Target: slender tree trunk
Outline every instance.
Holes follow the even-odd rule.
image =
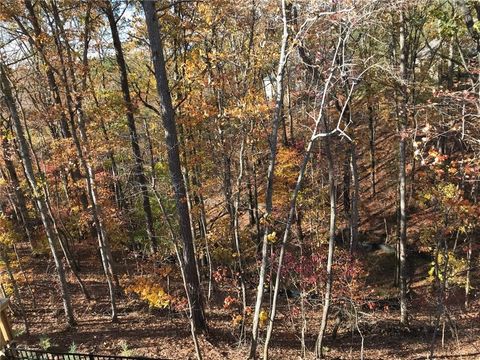
[[[193,243],[193,239],[190,227],[190,215],[188,209],[186,191],[181,169],[178,142],[177,130],[175,120],[175,115],[172,103],[166,70],[165,63],[160,35],[160,26],[157,17],[155,7],[155,2],[149,1],[142,1],[145,15],[157,86],[157,91],[162,105],[161,110],[163,126],[165,130],[165,140],[167,147],[168,160],[169,168],[176,199],[176,204],[179,220],[181,238],[183,242],[183,269],[188,296],[191,301],[192,315],[192,321],[196,331],[201,331],[206,330],[207,326],[204,311],[204,307],[202,294],[196,268],[196,260]]]
[[[116,277],[113,267],[113,262],[110,251],[107,234],[103,221],[96,188],[95,174],[91,165],[92,161],[89,150],[87,133],[85,127],[85,122],[81,96],[77,90],[76,85],[77,81],[74,69],[71,67],[73,62],[68,41],[64,33],[62,20],[60,18],[55,4],[53,4],[53,12],[56,25],[65,42],[65,46],[63,46],[60,36],[56,36],[57,45],[59,56],[61,60],[63,78],[66,96],[70,117],[71,135],[73,139],[80,164],[85,174],[86,184],[91,206],[91,210],[94,221],[96,233],[99,243],[100,252],[110,296],[111,312],[112,321],[117,321],[116,298],[114,283]],[[84,46],[88,48],[89,25],[88,23],[89,17],[87,17]],[[65,47],[69,66],[67,70],[64,60],[63,51]],[[84,73],[82,80],[83,87],[82,91],[86,91],[86,78]],[[85,59],[86,55],[84,51],[83,64],[86,68],[89,64]],[[77,127],[80,131],[80,136],[83,143],[83,146],[77,134]],[[75,103],[72,94],[72,87],[76,94]],[[69,82],[68,73],[70,74],[71,80],[71,87]],[[77,116],[78,126],[75,123],[75,115]],[[54,228],[56,229],[55,221]],[[77,279],[80,279],[77,274]]]
[[[350,219],[351,223],[350,244],[350,251],[351,255],[358,247],[359,225],[359,213],[358,209],[359,201],[359,180],[357,158],[357,148],[355,143],[355,139],[352,134],[352,140],[350,156],[350,167],[352,178],[353,188],[351,206],[351,215]],[[354,131],[353,126],[352,127],[352,131]]]
[[[106,231],[103,219],[102,209],[98,201],[97,188],[95,177],[95,173],[92,166],[92,161],[89,146],[89,141],[87,131],[85,125],[86,121],[82,103],[82,97],[78,94],[76,98],[75,108],[77,115],[78,127],[80,134],[80,140],[75,131],[73,135],[78,155],[85,173],[86,173],[87,187],[92,205],[92,212],[97,234],[102,262],[110,297],[111,313],[112,321],[117,321],[117,317],[116,296],[115,287],[120,288],[119,281],[114,268],[114,261],[112,256],[107,232]],[[89,25],[86,24],[84,44],[84,50],[82,63],[85,68],[88,68],[88,56],[87,58],[88,47]],[[85,92],[87,87],[86,76],[82,77],[82,92]],[[83,143],[83,148],[81,145],[81,140]]]
[[[399,265],[400,279],[400,323],[408,326],[407,298],[406,294],[407,290],[406,257],[407,232],[406,185],[406,150],[407,128],[408,115],[407,110],[407,82],[407,53],[404,15],[401,11],[400,18],[400,34],[399,38],[400,52],[400,73],[402,82],[400,91],[401,97],[400,103],[399,124],[399,202],[400,220],[399,255],[400,267]]]
[[[11,87],[6,72],[6,67],[0,63],[0,81],[1,89],[4,95],[5,100],[10,111],[17,140],[20,155],[24,168],[26,176],[33,193],[47,237],[54,261],[60,285],[63,305],[67,322],[71,326],[75,325],[75,321],[63,265],[57,249],[58,245],[58,238],[56,238],[49,218],[45,195],[42,190],[38,185],[33,168],[28,145],[24,134],[24,130],[20,120],[14,98],[11,91]]]
[[[229,218],[230,235],[232,246],[232,248],[235,252],[235,248],[234,224],[235,220],[234,218],[235,214],[232,195],[232,179],[231,158],[227,151],[225,141],[222,134],[223,130],[221,130],[219,125],[219,130],[221,139],[222,147],[223,176],[223,190],[225,199],[227,214],[228,212]]]
[[[368,107],[369,127],[369,131],[370,139],[369,137],[370,153],[370,169],[371,177],[372,195],[375,196],[376,194],[376,155],[375,151],[376,149],[375,145],[376,139],[376,126],[375,115],[373,106],[369,101]]]
[[[116,21],[110,0],[105,0],[103,8],[108,19],[112,35],[113,43],[115,50],[117,63],[120,71],[120,81],[124,100],[126,108],[126,113],[128,125],[130,133],[130,141],[134,157],[135,165],[135,174],[142,196],[142,202],[146,225],[147,236],[151,244],[152,251],[155,252],[157,248],[157,242],[154,229],[154,225],[147,184],[147,179],[144,172],[143,163],[143,159],[139,143],[135,120],[133,115],[134,107],[131,99],[128,81],[127,68],[119,35]]]
[[[465,286],[465,300],[464,304],[466,309],[468,309],[469,305],[470,292],[471,286],[471,282],[472,254],[472,239],[470,235],[469,234],[468,239],[467,258],[467,262],[466,264],[467,268]]]
[[[287,82],[286,86],[287,104],[287,117],[289,121],[290,142],[291,144],[295,144],[294,133],[294,123],[292,113],[291,93],[290,92],[290,71],[287,71]]]
[[[304,175],[311,153],[315,139],[313,135],[306,149],[304,157],[298,176],[294,192],[290,204],[290,208],[281,244],[280,251],[275,280],[275,284],[273,294],[272,307],[269,315],[269,319],[264,348],[263,357],[264,360],[268,359],[268,350],[273,328],[274,321],[276,314],[278,292],[280,287],[281,271],[284,254],[285,250],[285,246],[288,240],[291,228],[295,218],[296,210],[295,212],[297,198],[302,185]],[[313,134],[316,135],[316,130]]]
[[[246,169],[251,171],[249,178],[251,178],[251,199],[250,196],[250,189],[249,194],[250,207],[253,213],[253,223],[256,227],[256,237],[255,242],[257,246],[260,244],[261,230],[260,217],[258,203],[258,186],[256,165],[256,161],[253,157],[251,160],[251,168],[248,167],[249,162],[248,158],[245,159],[246,165]],[[251,151],[253,154],[254,148],[252,145]]]
[[[33,251],[33,245],[31,236],[30,231],[30,220],[27,207],[24,193],[21,188],[20,183],[15,166],[12,159],[13,154],[13,150],[10,143],[5,133],[2,138],[2,145],[3,157],[6,169],[8,173],[9,180],[12,188],[15,195],[15,204],[18,208],[19,214],[19,221],[23,228],[26,235],[31,248]]]
[[[267,175],[266,198],[265,196],[266,210],[265,216],[266,222],[262,243],[262,256],[256,298],[252,329],[252,337],[249,358],[254,360],[257,356],[257,348],[259,332],[259,318],[262,308],[264,288],[267,267],[268,249],[268,238],[271,228],[269,223],[273,207],[273,194],[274,174],[277,152],[278,132],[282,114],[284,91],[284,77],[286,65],[288,57],[287,52],[288,36],[289,38],[286,10],[286,0],[281,0],[283,29],[276,80],[276,96],[275,107],[272,122],[272,127],[269,141],[270,145],[270,157]]]
[[[62,251],[64,255],[65,260],[68,266],[77,280],[84,296],[86,300],[90,300],[90,296],[78,272],[77,265],[76,265],[72,255],[68,248],[66,241],[62,237],[59,231],[56,220],[54,216],[49,198],[48,188],[45,184],[43,188],[45,195],[47,208],[55,235],[58,239],[59,244]]]
[[[242,257],[243,256],[241,248],[240,237],[239,214],[239,207],[241,196],[241,185],[243,176],[244,168],[244,157],[245,137],[242,141],[239,156],[239,171],[237,179],[236,188],[237,193],[234,202],[234,235],[236,248],[236,252],[238,261],[239,277],[242,299],[242,319],[240,333],[240,343],[244,342],[243,341],[245,329],[245,322],[247,301],[246,296],[245,275]]]
[[[157,192],[154,192],[156,199],[161,210],[172,240],[175,250],[176,255],[179,262],[183,284],[186,294],[189,307],[189,320],[191,332],[196,354],[197,360],[202,360],[202,355],[200,347],[198,341],[198,337],[196,331],[196,327],[194,323],[193,316],[193,303],[190,297],[189,292],[189,287],[184,270],[185,268],[182,257],[180,253],[179,246],[175,230],[165,209],[165,207],[161,200],[161,199]]]
[[[320,129],[320,124],[324,116],[324,107],[326,102],[327,94],[333,74],[332,71],[325,83],[319,114],[315,122],[315,126],[304,153],[305,154],[300,168],[295,186],[290,203],[290,207],[280,247],[280,253],[278,259],[272,305],[271,308],[266,336],[263,357],[264,360],[268,359],[268,348],[273,328],[274,321],[276,313],[277,299],[280,286],[282,265],[286,246],[289,236],[292,224],[293,224],[296,212],[296,202],[301,189],[305,172],[312,153],[313,146],[318,138],[328,137],[336,133],[338,129],[329,132],[319,133]]]
[[[40,24],[36,15],[33,3],[29,0],[25,0],[25,6],[28,12],[30,24],[32,25],[34,37],[29,33],[19,18],[15,17],[17,23],[24,34],[29,40],[33,47],[36,48],[46,68],[47,81],[51,99],[48,105],[51,107],[55,107],[60,110],[60,132],[63,138],[71,138],[71,132],[69,128],[68,123],[63,104],[59,87],[55,78],[54,69],[46,54],[44,43],[40,39],[42,38],[43,34]],[[81,175],[76,162],[75,161],[73,170],[69,170],[70,175],[75,182],[81,179]],[[88,200],[84,191],[81,191],[79,198],[84,210],[88,208]],[[52,133],[55,138],[57,132],[55,129]]]
[[[256,207],[253,194],[253,189],[250,171],[248,164],[248,160],[246,157],[245,161],[246,179],[246,184],[248,195],[248,207],[249,221],[249,225],[251,226],[255,225],[256,221],[255,212],[255,207]]]
[[[343,204],[345,217],[349,224],[351,223],[351,200],[350,196],[351,188],[351,179],[352,179],[350,162],[351,160],[351,152],[352,148],[350,145],[345,152],[345,157],[343,165]]]
[[[334,164],[331,149],[330,139],[327,138],[325,142],[325,146],[328,164],[329,189],[330,195],[330,213],[329,236],[329,242],[327,260],[327,265],[326,269],[327,275],[324,299],[324,303],[322,312],[321,323],[316,345],[316,358],[323,358],[323,343],[325,335],[330,306],[332,285],[333,283],[333,271],[332,267],[335,243],[336,221],[336,195],[335,172]]]
[[[289,145],[289,144],[287,132],[287,117],[285,113],[284,109],[282,109],[282,143],[284,147],[290,146]]]
[[[19,26],[30,40],[32,44],[38,51],[43,62],[46,66],[46,71],[48,83],[54,105],[61,109],[60,124],[61,135],[65,138],[69,138],[71,135],[66,116],[63,110],[62,102],[59,88],[56,82],[53,69],[45,51],[44,44],[40,39],[42,38],[42,30],[35,12],[34,6],[31,0],[25,0],[24,2],[29,16],[29,20],[32,26],[35,38],[32,37],[20,21],[21,20],[16,20]]]

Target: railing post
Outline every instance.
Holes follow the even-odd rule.
[[[9,299],[7,298],[2,298],[4,299],[0,299],[0,327],[1,333],[0,342],[0,346],[3,347],[10,343],[13,338],[13,336],[10,323],[8,318],[7,313],[6,314],[9,304]]]

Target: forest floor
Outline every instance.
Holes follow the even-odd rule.
[[[146,301],[129,292],[118,297],[119,322],[111,323],[107,289],[97,253],[97,246],[93,240],[76,245],[74,252],[80,261],[82,277],[92,296],[92,300],[85,300],[73,276],[69,273],[69,282],[78,325],[72,329],[65,326],[54,266],[47,249],[44,255],[30,257],[26,244],[19,248],[23,268],[34,292],[33,296],[27,290],[26,283],[18,276],[29,319],[30,333],[25,334],[21,317],[15,317],[13,322],[17,334],[16,341],[20,346],[40,348],[41,338],[44,346],[48,343],[53,351],[68,351],[74,343],[77,352],[117,355],[144,356],[168,359],[195,359],[189,324],[185,312],[166,309],[150,309]],[[430,352],[439,296],[426,278],[431,260],[415,256],[409,303],[410,323],[408,329],[399,326],[398,289],[392,285],[394,274],[392,254],[383,254],[378,251],[359,255],[367,272],[363,281],[354,293],[368,294],[358,301],[354,310],[335,303],[331,313],[326,341],[326,359],[360,359],[363,351],[363,359],[426,359]],[[449,293],[446,306],[449,321],[441,321],[435,340],[435,359],[480,359],[480,292],[473,293],[469,308],[465,309],[463,287]],[[388,164],[395,162],[395,151],[384,144],[392,130],[386,129],[378,138],[378,187],[376,196],[360,203],[361,232],[366,241],[377,243],[390,243],[394,237],[396,184],[396,169]],[[207,308],[209,334],[200,336],[200,345],[205,360],[247,359],[248,342],[238,346],[238,328],[232,324],[233,309],[223,307],[226,296],[237,296],[237,291],[232,285],[218,284],[214,281],[214,289]],[[301,327],[300,298],[281,296],[270,349],[271,359],[301,359]],[[133,253],[114,252],[122,287],[126,289],[144,276],[154,276],[167,289],[162,268],[155,265],[155,261],[132,257]],[[306,359],[312,359],[320,321],[321,306],[319,299],[310,299],[304,308]],[[431,225],[431,209],[412,209],[408,236],[411,242],[419,239],[421,230]],[[359,164],[361,192],[366,196],[371,193],[368,165],[363,162]],[[172,295],[183,297],[183,291],[177,275],[173,274],[170,286]],[[478,268],[472,275],[473,288],[480,289]],[[343,318],[336,338],[331,337],[334,326],[338,318]],[[249,284],[249,305],[253,305],[255,284]],[[337,310],[342,307],[342,316],[337,316]],[[260,343],[259,352],[264,349]]]
[[[29,334],[24,333],[22,319],[15,316],[13,320],[17,343],[22,347],[40,348],[40,341],[47,342],[54,351],[67,351],[74,344],[77,352],[117,355],[144,356],[169,359],[193,359],[194,355],[189,324],[184,313],[165,310],[150,309],[145,302],[131,295],[125,295],[118,298],[119,320],[116,324],[110,321],[107,289],[92,244],[84,243],[80,258],[86,284],[93,296],[92,300],[85,300],[73,278],[69,278],[78,325],[68,329],[64,324],[63,315],[56,279],[53,275],[53,264],[48,256],[40,256],[31,261],[22,264],[27,275],[35,274],[34,290],[35,307],[26,287],[26,282],[22,282],[22,294],[27,307],[30,330]],[[399,311],[394,307],[380,303],[373,309],[358,309],[358,327],[352,322],[345,321],[334,341],[331,337],[331,331],[336,317],[332,315],[326,343],[326,359],[361,359],[362,342],[364,359],[427,359],[433,332],[433,315],[436,299],[426,285],[419,281],[412,285],[413,295],[410,304],[412,320],[408,329],[402,329],[398,324]],[[441,326],[436,338],[435,359],[480,359],[480,304],[477,298],[466,311],[460,306],[449,306],[450,324],[446,322],[444,333]],[[224,291],[218,288],[214,293],[207,312],[210,330],[208,335],[199,337],[204,359],[246,359],[248,352],[248,345],[238,346],[238,334],[232,325],[232,314],[223,307]],[[270,355],[272,359],[299,359],[301,354],[300,328],[298,318],[293,323],[289,312],[297,299],[292,299],[287,307],[286,299],[282,298],[271,345]],[[305,316],[307,320],[305,341],[307,352],[305,358],[313,358],[313,350],[319,325],[319,306],[307,306]],[[145,271],[145,262],[126,259],[120,271],[131,274]],[[424,299],[426,295],[428,301],[421,303],[416,299]],[[445,337],[442,347],[442,333]]]

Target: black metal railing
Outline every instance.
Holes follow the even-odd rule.
[[[104,355],[80,353],[71,353],[51,352],[39,350],[16,348],[5,348],[5,356],[7,360],[168,360],[166,359],[141,357],[133,356],[122,356]]]

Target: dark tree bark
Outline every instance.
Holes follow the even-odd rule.
[[[196,259],[193,244],[193,239],[190,226],[190,215],[188,210],[187,197],[184,180],[182,174],[180,162],[178,137],[174,111],[171,98],[163,52],[163,47],[160,36],[160,26],[156,15],[155,2],[149,1],[142,1],[143,4],[150,43],[151,52],[157,84],[157,90],[161,105],[161,114],[163,126],[165,130],[165,140],[167,148],[168,160],[169,168],[175,195],[180,228],[180,233],[183,244],[183,252],[184,272],[188,295],[191,300],[193,324],[198,331],[206,330],[207,326],[204,311],[203,299],[196,267]]]
[[[359,224],[359,213],[358,209],[360,197],[358,168],[357,159],[357,148],[353,134],[352,136],[352,140],[350,158],[350,166],[351,170],[353,187],[352,192],[350,227],[351,228],[350,235],[350,254],[357,250],[358,246]],[[354,126],[352,121],[352,132],[354,132]]]
[[[285,0],[281,0],[282,16],[282,34],[276,78],[276,95],[274,113],[273,112],[271,132],[269,137],[270,153],[269,164],[267,172],[267,179],[265,200],[266,206],[266,210],[265,217],[267,221],[264,230],[261,252],[262,256],[256,297],[255,308],[253,319],[251,344],[249,358],[257,359],[257,350],[259,331],[259,318],[263,301],[264,288],[266,276],[268,256],[268,239],[271,229],[268,218],[271,214],[273,209],[273,194],[274,188],[275,168],[277,153],[278,134],[281,120],[284,98],[284,76],[289,54],[287,48],[289,38],[287,16],[287,4]],[[264,349],[266,354],[268,350],[268,343]]]
[[[30,154],[29,148],[19,116],[14,98],[12,94],[10,83],[7,77],[5,65],[0,64],[0,85],[6,104],[10,111],[17,141],[20,155],[27,179],[34,196],[35,201],[46,233],[50,248],[54,261],[59,281],[65,315],[68,325],[72,326],[75,325],[75,321],[63,265],[57,249],[59,240],[55,235],[48,212],[48,208],[44,192],[38,185],[34,172]]]
[[[408,78],[407,71],[407,52],[404,15],[401,11],[400,18],[400,31],[399,35],[400,53],[400,74],[402,83],[400,87],[400,97],[399,124],[398,128],[399,136],[399,173],[398,177],[399,183],[399,218],[400,222],[399,227],[400,231],[399,242],[399,251],[400,307],[401,316],[400,317],[400,322],[408,326],[407,299],[406,295],[407,289],[406,256],[407,232],[407,220],[406,197],[406,149],[407,127],[408,116],[407,109],[407,83]]]
[[[21,189],[20,182],[12,157],[14,152],[13,151],[12,145],[8,139],[7,134],[3,134],[2,139],[2,148],[3,158],[8,175],[9,181],[14,194],[15,194],[15,205],[18,209],[18,220],[20,224],[23,228],[32,249],[33,249],[33,245],[30,232],[30,220],[27,207],[27,202],[23,190]]]
[[[50,94],[50,101],[49,106],[54,106],[60,110],[60,133],[63,138],[71,138],[71,132],[68,123],[67,117],[65,113],[60,91],[57,81],[56,81],[54,68],[50,62],[46,53],[44,44],[38,40],[42,35],[42,30],[35,12],[34,4],[29,0],[25,0],[25,6],[27,10],[30,22],[32,26],[34,38],[29,32],[18,17],[13,17],[24,34],[28,38],[30,43],[38,52],[42,61],[46,68],[47,81]],[[77,181],[81,179],[81,175],[77,164],[75,161],[73,169],[69,171],[73,181]],[[81,191],[79,198],[84,210],[88,208],[88,200],[85,192]],[[55,137],[58,133],[57,129],[53,129],[52,134]]]
[[[376,125],[375,114],[373,106],[369,99],[368,107],[369,129],[369,133],[370,165],[371,179],[372,191],[372,195],[375,196],[376,194],[376,148],[375,144],[376,140]]]
[[[325,148],[328,164],[329,194],[330,192],[330,212],[329,235],[329,243],[326,269],[327,273],[326,286],[325,290],[324,303],[322,312],[321,323],[316,345],[316,356],[319,358],[323,358],[323,345],[330,308],[332,284],[333,284],[333,259],[335,244],[336,222],[336,194],[335,171],[334,162],[331,149],[331,141],[328,137],[325,142]],[[326,130],[328,131],[327,121],[325,121]]]
[[[116,21],[110,0],[103,1],[103,9],[108,19],[112,35],[113,44],[115,49],[117,63],[120,71],[120,80],[123,97],[125,103],[127,120],[130,134],[130,141],[134,157],[135,165],[134,171],[142,196],[142,203],[146,224],[147,235],[151,244],[152,251],[156,252],[157,246],[157,240],[155,235],[153,218],[152,213],[147,184],[147,179],[144,172],[143,159],[138,139],[135,119],[133,115],[134,107],[131,99],[127,72],[127,68],[119,35]]]
[[[46,73],[49,87],[54,104],[63,110],[62,102],[58,85],[56,81],[53,69],[47,57],[43,43],[31,37],[18,19],[17,21],[18,25],[23,29],[25,34],[29,37],[31,43],[37,49],[42,60],[46,66]],[[42,34],[42,30],[35,13],[34,5],[31,0],[25,0],[25,6],[29,16],[29,20],[32,26],[34,35],[36,39],[40,39]],[[61,133],[64,138],[69,138],[71,134],[65,113],[61,110],[60,125],[60,129]]]
[[[64,31],[63,24],[55,4],[52,7],[56,25],[65,42],[65,46],[62,45],[61,38],[57,36],[57,46],[60,59],[63,59],[63,49],[66,49],[69,66],[68,70],[63,60],[61,63],[68,108],[69,110],[72,135],[80,164],[85,174],[86,183],[91,205],[91,210],[93,218],[101,256],[102,264],[106,278],[110,296],[111,313],[112,321],[117,321],[116,296],[114,282],[116,282],[116,275],[113,266],[113,260],[111,254],[108,237],[104,224],[101,206],[98,201],[96,186],[95,174],[90,156],[88,135],[85,126],[85,115],[83,110],[82,99],[77,90],[77,80],[75,72],[71,66],[73,62],[69,43]],[[87,69],[88,65],[87,57],[89,30],[89,22],[90,18],[88,12],[86,20],[84,38],[84,44],[85,50],[83,56],[83,64]],[[73,89],[77,95],[73,98],[69,84],[67,69],[70,76]],[[86,76],[82,76],[82,91],[86,91]],[[80,138],[77,133],[77,128],[80,133]],[[74,123],[77,118],[78,126]]]

